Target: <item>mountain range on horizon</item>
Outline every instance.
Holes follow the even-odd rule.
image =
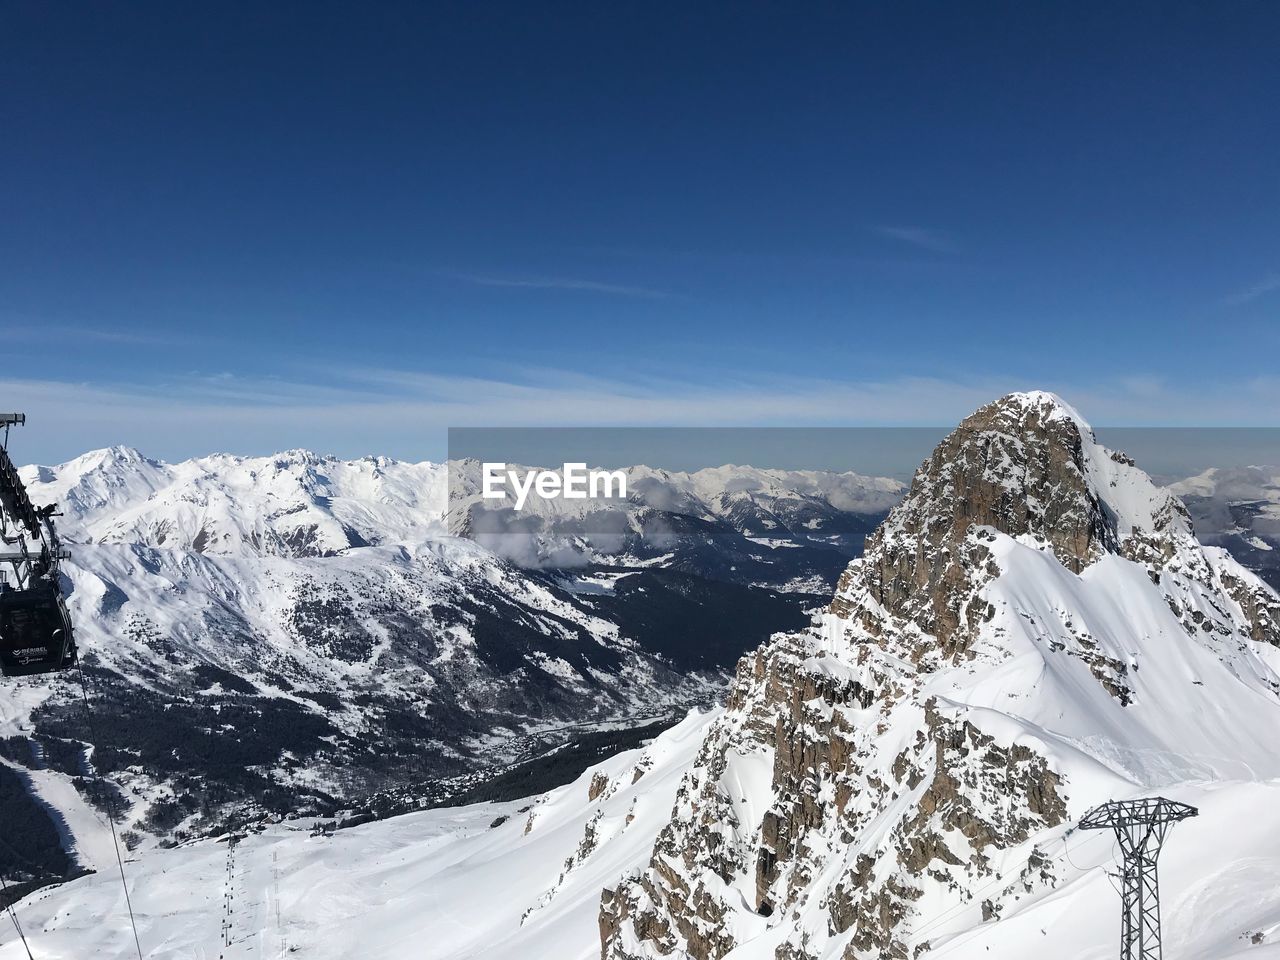
[[[91,451],[60,465],[25,466],[20,472],[39,502],[58,502],[67,515],[61,522],[64,536],[74,542],[130,542],[216,554],[246,552],[292,556],[326,556],[369,545],[418,542],[459,531],[522,564],[555,566],[557,560],[579,562],[594,555],[591,533],[619,528],[602,522],[585,533],[571,522],[599,503],[529,500],[529,513],[544,536],[543,553],[511,547],[517,538],[500,536],[513,511],[492,509],[479,498],[479,461],[415,462],[375,456],[347,460],[298,448],[263,457],[215,454],[170,464],[125,445]],[[748,537],[831,545],[845,555],[856,555],[872,521],[887,512],[907,489],[901,481],[849,471],[787,470],[728,464],[685,473],[637,465],[625,468],[631,496],[616,508],[626,515],[619,523],[636,535],[628,545],[597,535],[602,554],[618,554],[646,540],[645,524],[635,516],[644,510],[730,525]],[[1170,479],[1166,485],[1190,508],[1198,536],[1207,544],[1224,546],[1275,587],[1280,588],[1280,463],[1227,468],[1212,467],[1192,476]],[[490,518],[487,533],[470,522],[475,515]]]
[[[629,467],[631,498],[619,508],[624,536],[584,533],[578,511],[542,511],[536,542],[504,531],[451,537],[448,510],[487,517],[476,495],[479,464],[410,463],[376,456],[349,461],[298,450],[257,458],[218,454],[170,465],[115,446],[54,466],[23,467],[34,501],[61,503],[63,535],[75,545],[68,569],[72,605],[110,721],[101,756],[128,767],[140,839],[180,835],[256,796],[242,811],[327,808],[430,777],[473,775],[477,748],[496,762],[513,762],[577,735],[580,725],[652,719],[716,698],[735,659],[777,630],[797,626],[831,591],[875,524],[905,491],[897,481],[860,475],[723,466],[689,473]],[[1279,554],[1280,471],[1209,471],[1171,487],[1189,503],[1208,535],[1274,584]],[[8,756],[21,766],[36,748],[43,757],[67,756],[61,775],[77,781],[83,739],[70,690],[54,683],[7,723]],[[207,770],[208,747],[168,752],[142,735],[162,713],[182,734],[212,729],[208,711],[245,710],[226,763]],[[360,747],[371,735],[382,739],[381,752]]]

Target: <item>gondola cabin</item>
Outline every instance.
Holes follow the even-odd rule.
[[[24,413],[0,414],[0,526],[0,542],[6,549],[0,553],[0,564],[7,564],[9,569],[0,571],[0,673],[6,676],[23,676],[67,669],[76,664],[76,652],[71,621],[60,590],[59,562],[69,555],[62,549],[52,517],[58,516],[56,505],[34,507],[7,449],[9,428],[26,422]]]
[[[46,582],[38,582],[26,589],[12,589],[0,583],[0,671],[6,676],[22,676],[52,672],[69,668],[76,663],[76,650],[70,618],[56,586]]]

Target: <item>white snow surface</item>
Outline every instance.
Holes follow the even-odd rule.
[[[615,756],[564,787],[528,800],[428,811],[313,838],[306,824],[278,823],[239,842],[231,853],[226,838],[148,852],[126,862],[125,870],[145,957],[160,960],[301,956],[322,960],[370,956],[386,960],[593,960],[600,955],[597,922],[600,891],[647,863],[654,839],[671,812],[677,789],[710,725],[722,714],[714,712],[689,717],[646,747]],[[1189,782],[1162,790],[1168,797],[1197,805],[1201,815],[1173,829],[1160,862],[1167,954],[1171,960],[1272,960],[1280,956],[1280,780]],[[1058,829],[1037,839],[1064,877],[1059,887],[1026,900],[997,924],[970,923],[936,942],[930,955],[953,960],[1034,955],[1042,960],[1102,960],[1115,956],[1119,904],[1109,876],[1117,867],[1111,835]],[[42,958],[131,957],[134,949],[119,874],[112,868],[29,896],[15,908],[35,955]],[[785,928],[776,926],[730,953],[731,960],[770,960]],[[973,905],[957,897],[934,905],[932,917],[943,928]],[[21,944],[10,934],[0,948],[0,960],[26,958]],[[758,797],[769,776],[752,777],[748,762],[740,787]],[[599,774],[608,779],[602,795],[589,801],[589,787]]]
[[[597,916],[601,889],[646,860],[658,830],[669,816],[679,782],[715,713],[693,713],[645,747],[615,756],[584,773],[574,783],[528,800],[422,812],[313,838],[307,824],[285,822],[248,836],[229,851],[226,838],[147,852],[124,866],[144,954],[153,960],[301,957],[326,960],[373,957],[387,960],[593,960],[599,955]],[[113,861],[109,870],[30,895],[15,908],[35,954],[42,958],[127,957],[135,953],[120,880]],[[0,959],[26,957],[15,936],[0,946]],[[589,801],[590,786],[599,776],[608,779],[601,794]]]

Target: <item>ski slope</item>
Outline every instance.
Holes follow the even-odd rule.
[[[289,955],[326,960],[360,957],[520,960],[531,957],[585,960],[599,955],[597,920],[600,890],[626,869],[645,860],[713,713],[694,713],[646,747],[620,754],[589,770],[571,784],[530,800],[423,812],[312,837],[310,821],[274,824],[231,845],[228,837],[145,853],[125,864],[143,952],[149,959],[268,958]],[[96,874],[35,893],[15,908],[36,956],[43,958],[125,957],[135,954],[121,886],[114,862]],[[8,925],[0,927],[0,960],[26,957]],[[589,799],[593,784],[604,783],[597,797]]]

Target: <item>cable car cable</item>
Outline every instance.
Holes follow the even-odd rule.
[[[95,777],[107,801],[108,807],[108,817],[114,849],[137,954],[139,960],[143,960],[143,955],[125,874],[115,822],[117,816],[115,799],[96,762],[93,766]],[[76,665],[83,702],[85,707],[91,745],[97,753],[97,740],[93,712],[87,692],[87,686],[82,663],[77,660]]]
[[[2,874],[0,876],[0,890],[2,890],[6,901],[6,910],[21,940],[29,960],[34,960],[24,932],[13,908],[13,903],[8,900],[8,885]]]

